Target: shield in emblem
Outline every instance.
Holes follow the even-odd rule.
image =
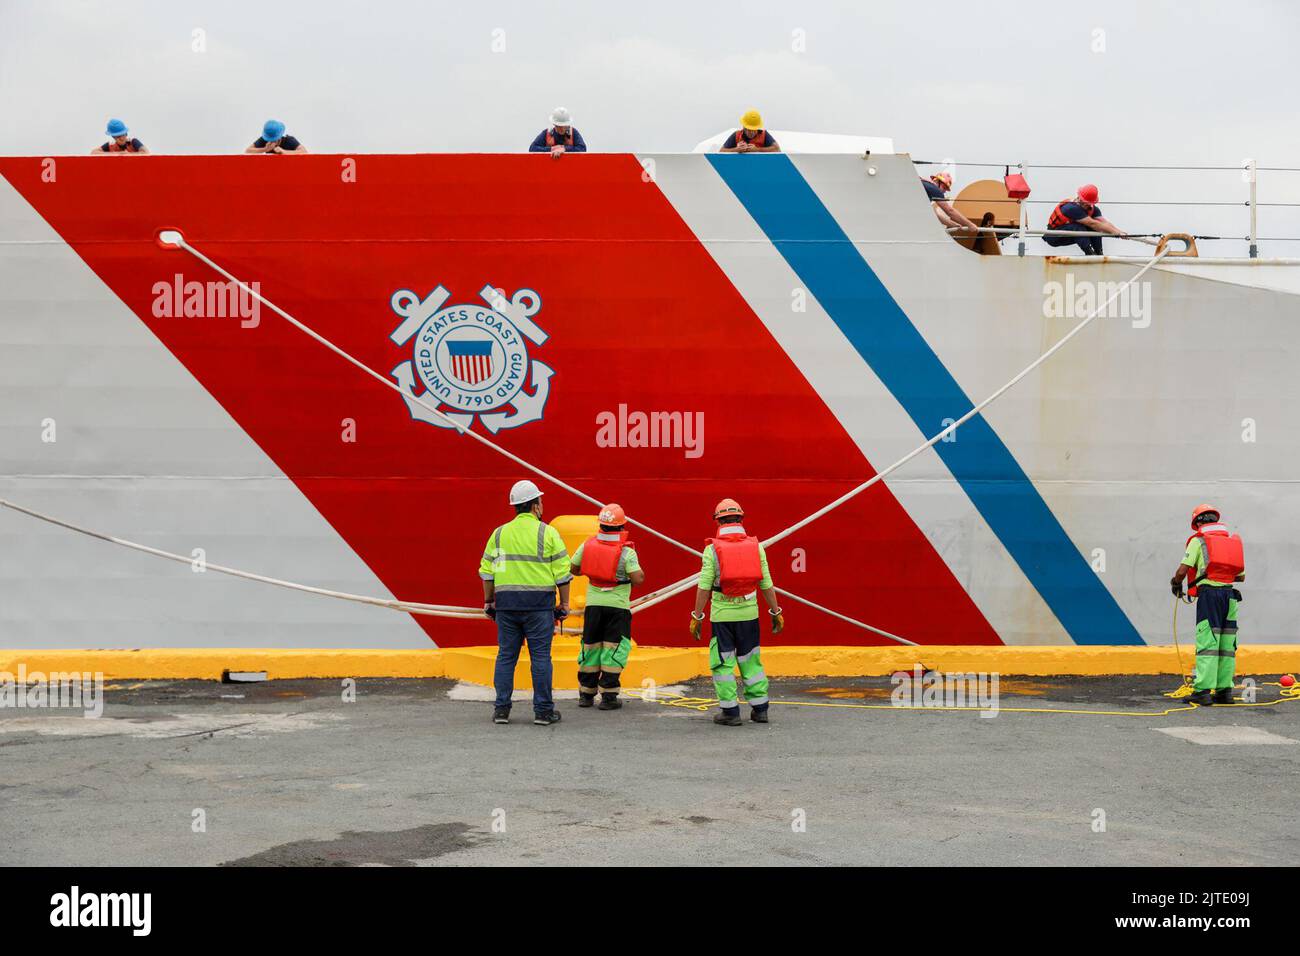
[[[476,385],[491,378],[494,374],[492,350],[493,342],[489,339],[469,339],[447,342],[452,374],[468,385]]]

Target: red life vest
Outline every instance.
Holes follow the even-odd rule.
[[[627,530],[616,534],[602,532],[598,535],[588,538],[584,544],[580,573],[588,578],[591,584],[605,588],[610,588],[625,582],[618,579],[619,560],[624,546],[632,547]]]
[[[721,534],[707,541],[713,545],[718,567],[718,583],[714,588],[731,597],[743,597],[755,591],[762,580],[762,563],[758,537],[742,534]]]
[[[1059,229],[1072,221],[1063,213],[1062,208],[1066,203],[1077,203],[1085,207],[1087,211],[1087,215],[1091,217],[1095,209],[1093,204],[1085,203],[1075,199],[1067,199],[1057,204],[1049,216],[1048,223],[1048,229],[1051,230]]]
[[[746,131],[742,129],[738,131],[734,134],[736,138],[736,146],[743,142],[747,142],[756,147],[763,147],[767,145],[767,135],[765,129],[757,131],[757,135],[751,139],[747,139],[744,135]]]
[[[1188,594],[1194,597],[1198,592],[1197,586],[1201,581],[1208,580],[1222,584],[1232,584],[1245,570],[1243,541],[1239,535],[1232,533],[1222,523],[1211,523],[1201,527],[1187,539],[1187,544],[1197,537],[1201,540],[1205,558],[1205,572],[1188,586]]]
[[[545,141],[548,148],[553,148],[557,143],[557,139],[554,127],[547,128]],[[562,144],[567,148],[572,147],[574,143],[574,128],[570,125],[569,131]]]

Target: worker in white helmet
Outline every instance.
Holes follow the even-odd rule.
[[[532,153],[550,153],[553,159],[557,159],[567,152],[587,153],[587,147],[579,131],[573,126],[571,114],[567,108],[561,106],[554,109],[550,118],[550,125],[535,138],[528,151]]]
[[[550,726],[562,719],[553,706],[551,644],[556,625],[569,614],[570,559],[559,532],[542,521],[542,492],[531,480],[520,480],[510,488],[509,503],[516,511],[513,520],[495,529],[488,538],[478,571],[483,584],[485,614],[496,621],[499,646],[494,676],[496,694],[493,721],[498,724],[508,724],[513,692],[515,667],[525,640],[530,651],[535,725]]]

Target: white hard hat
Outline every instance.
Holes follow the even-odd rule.
[[[533,501],[541,497],[543,493],[533,481],[525,479],[515,483],[510,490],[509,501],[512,506]]]
[[[554,109],[551,115],[551,124],[554,126],[568,126],[572,125],[572,121],[570,111],[562,105]]]

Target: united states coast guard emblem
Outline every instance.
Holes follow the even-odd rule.
[[[389,337],[399,346],[412,346],[412,359],[397,366],[391,374],[403,391],[412,418],[445,428],[470,427],[477,418],[491,433],[541,420],[548,397],[552,368],[529,356],[529,346],[540,347],[549,337],[531,318],[541,309],[541,297],[532,289],[521,289],[508,299],[503,292],[487,284],[479,293],[483,304],[447,305],[451,295],[441,284],[423,299],[409,290],[399,290],[391,296],[391,308],[403,320]],[[418,402],[416,398],[437,408],[443,419]]]

